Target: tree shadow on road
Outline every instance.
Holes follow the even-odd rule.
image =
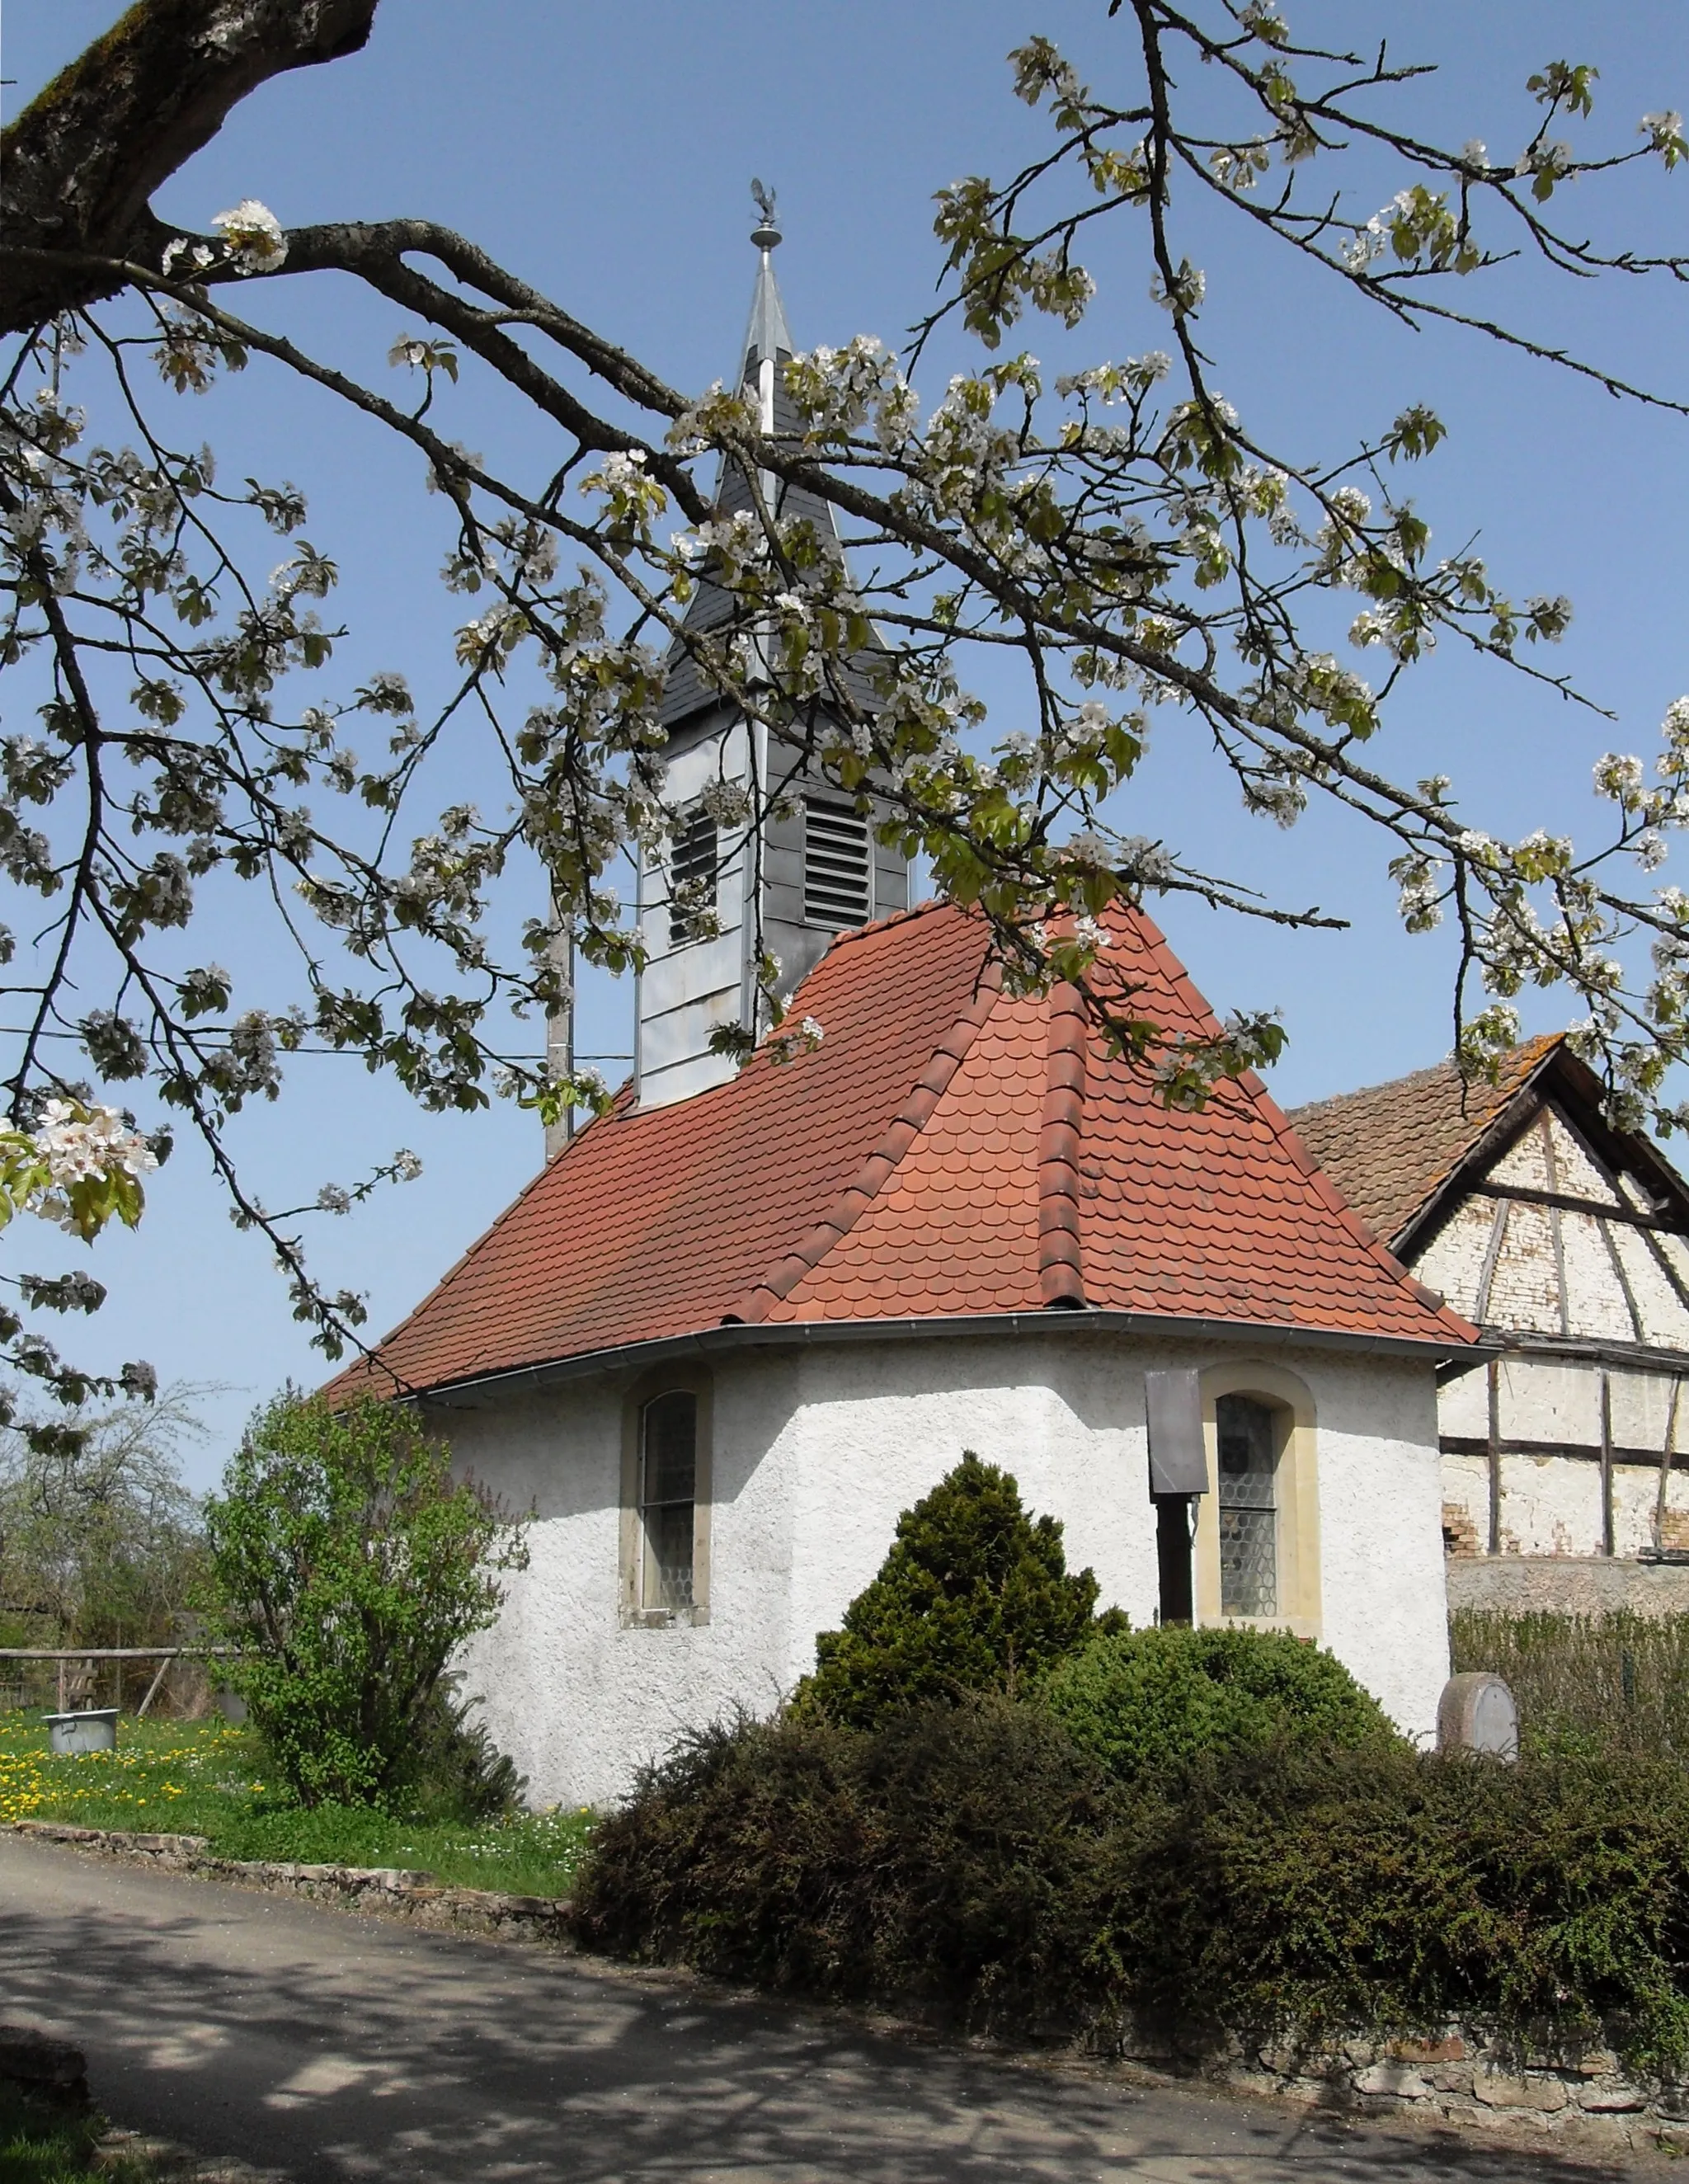
[[[1634,2159],[1574,2161],[1417,2131],[1357,2130],[1335,2118],[1193,2090],[1132,2087],[1101,2075],[1019,2067],[948,2046],[878,2032],[840,2013],[731,1995],[680,1974],[645,1973],[410,1929],[219,1886],[103,1868],[86,1903],[67,1903],[64,1888],[12,1897],[1,1945],[9,2014],[25,2014],[85,2048],[96,2092],[119,2120],[315,2180],[568,2179],[571,2184],[702,2179],[841,2184],[959,2184],[1125,2176],[1181,2184],[1334,2184],[1363,2175],[1369,2184],[1525,2184],[1525,2179],[1605,2184],[1636,2174]],[[75,1856],[31,1845],[29,1858]]]

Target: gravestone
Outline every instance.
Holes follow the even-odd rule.
[[[1508,1761],[1518,1759],[1519,1743],[1518,1706],[1509,1686],[1498,1676],[1485,1671],[1456,1674],[1446,1684],[1439,1702],[1437,1718],[1437,1747],[1441,1752],[1466,1751]]]

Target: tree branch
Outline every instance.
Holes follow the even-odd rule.
[[[278,74],[341,58],[366,43],[378,0],[138,0],[117,23],[47,86],[0,136],[0,235],[6,245],[155,262],[169,232],[149,211],[149,200],[162,183],[215,136],[229,112],[256,87]],[[0,255],[0,331],[21,332],[61,311],[108,296],[120,284],[49,259],[14,259]]]

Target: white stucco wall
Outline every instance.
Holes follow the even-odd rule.
[[[503,1621],[468,1651],[469,1688],[483,1696],[490,1731],[527,1776],[532,1802],[608,1802],[624,1794],[638,1763],[661,1754],[682,1731],[739,1707],[763,1713],[813,1664],[813,1643],[880,1567],[900,1513],[936,1484],[967,1447],[1014,1472],[1027,1506],[1063,1521],[1069,1566],[1095,1568],[1104,1603],[1119,1604],[1140,1625],[1153,1620],[1157,1598],[1154,1513],[1148,1496],[1142,1373],[1154,1366],[1212,1366],[1254,1354],[1305,1380],[1315,1407],[1323,1637],[1408,1733],[1428,1736],[1447,1668],[1435,1387],[1430,1363],[1291,1349],[1157,1346],[1097,1335],[856,1343],[724,1353],[715,1363],[710,1619],[699,1626],[622,1628],[617,1607],[624,1381],[575,1381],[496,1409],[454,1411],[443,1420],[460,1462],[514,1504],[535,1506],[530,1569],[513,1580]]]

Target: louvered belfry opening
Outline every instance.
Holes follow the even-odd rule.
[[[846,806],[810,796],[805,800],[803,880],[805,922],[844,929],[866,924],[872,915],[872,851],[868,816]]]
[[[705,935],[708,920],[716,910],[719,850],[717,822],[706,811],[694,811],[675,837],[670,866],[670,945],[677,947]]]

